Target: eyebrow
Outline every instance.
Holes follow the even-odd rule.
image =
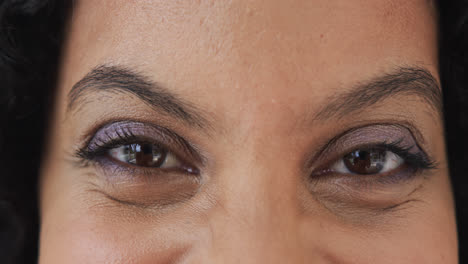
[[[180,98],[166,88],[156,83],[151,81],[143,75],[122,66],[114,66],[102,65],[93,69],[72,87],[68,95],[68,100],[67,111],[71,111],[77,107],[86,104],[89,100],[84,100],[87,94],[105,91],[114,93],[119,92],[129,93],[137,97],[156,110],[164,112],[169,115],[184,121],[191,126],[202,128],[209,126],[207,119],[199,109]]]
[[[334,118],[342,118],[358,111],[369,107],[388,98],[399,95],[413,95],[418,97],[428,104],[434,110],[442,117],[442,92],[437,81],[429,71],[423,68],[415,67],[401,67],[391,72],[372,79],[370,81],[361,83],[353,87],[348,91],[344,93],[330,97],[326,105],[322,107],[315,115],[315,120],[324,120]]]
[[[210,127],[208,120],[201,110],[178,97],[166,88],[150,80],[143,75],[122,66],[114,66],[102,65],[93,69],[72,87],[68,95],[68,111],[72,111],[76,107],[85,105],[88,100],[83,100],[87,94],[103,91],[112,92],[126,92],[136,96],[156,110],[162,111],[169,115],[186,122],[187,124],[201,128]],[[401,94],[416,95],[431,106],[438,114],[442,117],[442,92],[437,81],[428,70],[418,67],[400,67],[393,71],[354,86],[347,92],[334,95],[328,98],[328,102],[314,115],[314,120],[325,120],[333,118],[342,118],[363,109],[371,106],[387,98]]]

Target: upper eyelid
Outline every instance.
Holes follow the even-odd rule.
[[[394,153],[398,155],[404,159],[405,157],[400,156],[400,151],[395,151],[393,147],[389,147],[398,143],[378,143],[376,144],[375,144],[358,145],[352,148],[343,150],[344,151],[339,152],[331,158],[327,158],[323,163],[321,162],[319,166],[313,170],[313,174],[319,173],[318,174],[324,173],[323,172],[323,170],[327,170],[329,166],[334,165],[332,164],[336,162],[344,157],[344,155],[348,154],[352,151],[359,149],[361,150],[370,149],[380,149],[393,152]],[[403,147],[399,147],[397,148],[405,149],[405,147],[401,146]]]
[[[354,133],[355,134],[362,133],[362,130],[374,129],[379,128],[395,128],[402,131],[407,133],[413,138],[414,138],[410,130],[407,128],[400,125],[390,124],[375,124],[371,125],[367,125],[365,126],[352,128],[336,136],[326,144],[328,145],[324,146],[323,151],[325,151],[328,149],[332,148],[337,145],[342,141],[343,141],[348,137],[352,137]],[[395,142],[402,139],[400,134],[398,137],[394,137],[390,140],[385,140]],[[382,142],[381,140],[378,142]],[[386,142],[389,143],[391,142]]]
[[[167,128],[150,123],[140,121],[126,120],[112,120],[114,121],[107,122],[97,127],[92,131],[83,145],[85,146],[79,149],[85,149],[89,147],[96,138],[96,135],[105,128],[111,126],[116,126],[120,124],[124,126],[138,125],[152,128],[159,132],[157,133],[164,138],[169,139],[182,146],[184,150],[188,150],[189,156],[202,164],[206,163],[206,157],[202,153],[197,146],[189,143],[183,138],[176,133]],[[416,140],[423,140],[420,131],[414,131],[415,127],[408,127],[405,125],[394,123],[373,123],[371,124],[366,124],[348,129],[329,140],[310,158],[306,162],[305,171],[309,171],[312,166],[320,157],[329,152],[336,152],[337,147],[336,147],[343,138],[364,129],[369,129],[375,127],[393,127],[405,132],[414,140],[415,144],[423,153],[428,154],[420,145]],[[395,138],[390,141],[399,140]],[[159,143],[157,139],[155,143]],[[392,142],[384,142],[388,144]],[[383,143],[382,141],[377,143]]]
[[[183,151],[183,156],[188,156],[196,162],[203,163],[205,159],[203,155],[197,151],[196,147],[185,140],[185,139],[169,129],[154,124],[150,124],[142,122],[126,120],[120,120],[108,122],[96,128],[78,150],[93,151],[92,147],[101,147],[110,144],[114,141],[114,145],[120,141],[119,136],[112,136],[108,133],[128,133],[125,136],[134,138],[136,142],[145,138],[144,142],[159,144],[171,151],[175,152],[176,155],[181,155],[179,149]],[[144,135],[135,132],[137,129],[146,131],[150,130],[154,133],[147,133]],[[176,144],[175,150],[171,145]],[[104,141],[103,137],[107,138]],[[97,142],[101,142],[98,145]]]
[[[337,158],[336,153],[346,154],[345,151],[351,151],[355,148],[359,147],[372,146],[378,144],[388,143],[393,143],[404,138],[404,133],[409,137],[413,144],[401,144],[407,147],[415,146],[427,156],[430,157],[425,150],[420,146],[421,141],[424,142],[422,135],[418,130],[409,124],[391,123],[373,123],[371,124],[365,124],[360,126],[349,128],[328,140],[306,161],[305,171],[310,171],[319,160],[325,160],[332,161],[329,157],[332,153]],[[363,137],[362,133],[366,132],[362,130],[368,130],[372,129],[376,130],[376,128],[392,128],[401,132],[398,136],[394,136],[390,139],[386,138],[385,140],[382,138],[373,142],[366,139],[360,144],[355,144],[350,147],[343,146],[343,144],[346,140],[347,137],[352,138],[354,134],[361,134],[360,137]]]

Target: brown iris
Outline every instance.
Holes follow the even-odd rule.
[[[124,153],[127,158],[127,162],[134,164],[138,166],[151,167],[157,167],[161,166],[166,159],[167,154],[167,150],[164,149],[153,144],[140,144],[136,143],[134,144],[126,145],[124,149]]]
[[[364,150],[356,150],[346,155],[343,159],[344,163],[347,168],[351,173],[360,174],[376,174],[380,172],[384,166],[386,159],[386,155],[387,151],[379,149],[366,149]]]

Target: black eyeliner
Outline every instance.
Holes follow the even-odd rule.
[[[416,145],[405,147],[400,146],[401,140],[396,142],[388,143],[384,143],[382,146],[384,150],[390,151],[398,155],[404,160],[406,164],[410,166],[414,169],[418,169],[429,170],[437,168],[436,162],[425,153],[420,147]],[[412,153],[411,149],[415,148],[419,150],[415,153]]]
[[[190,163],[186,160],[193,160],[196,162],[202,162],[202,158],[191,144],[177,134],[166,128],[150,124],[146,124],[138,122],[128,121],[118,121],[103,126],[81,147],[75,151],[74,156],[79,159],[79,164],[84,167],[90,162],[94,162],[106,157],[111,149],[124,145],[137,143],[144,144],[149,144],[156,145],[174,153],[179,158],[185,162]]]

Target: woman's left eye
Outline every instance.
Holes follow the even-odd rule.
[[[405,161],[403,158],[391,151],[377,148],[372,148],[368,149],[358,149],[351,152],[346,155],[333,164],[330,168],[331,171],[339,173],[348,174],[369,175],[385,173],[399,168]]]
[[[136,166],[156,168],[167,169],[171,169],[183,167],[183,163],[172,153],[166,149],[160,146],[154,144],[148,143],[134,143],[132,144],[127,144],[116,147],[109,150],[108,155],[112,158],[116,160]]]

